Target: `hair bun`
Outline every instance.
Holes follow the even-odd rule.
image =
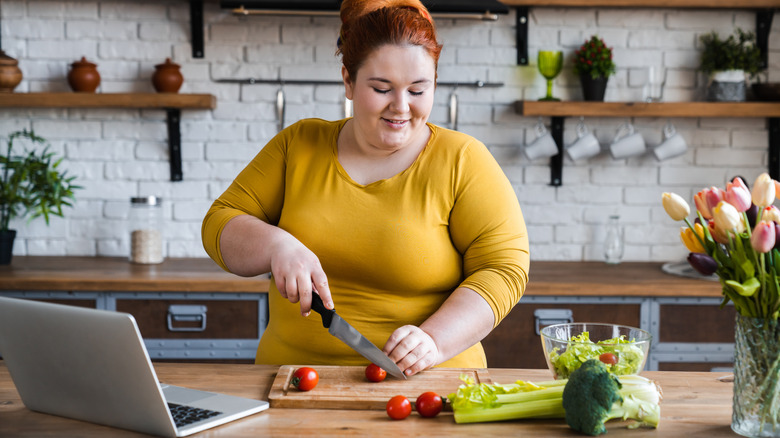
[[[343,25],[362,16],[382,8],[407,8],[416,10],[421,15],[433,24],[432,19],[426,7],[418,0],[344,0],[341,5],[340,16]]]

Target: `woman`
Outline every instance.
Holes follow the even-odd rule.
[[[480,342],[514,306],[525,289],[529,262],[527,233],[514,190],[484,145],[471,137],[427,123],[433,104],[437,63],[441,47],[437,42],[432,18],[418,0],[344,0],[341,11],[342,25],[338,48],[343,64],[342,72],[347,98],[353,101],[354,118],[331,122],[314,118],[291,125],[270,141],[212,206],[203,222],[203,241],[208,254],[225,269],[241,276],[253,276],[268,272],[273,274],[269,303],[270,319],[259,345],[256,362],[274,364],[321,364],[366,365],[366,360],[326,332],[317,316],[309,318],[312,292],[378,346],[409,376],[436,365],[454,367],[486,367],[486,359]]]

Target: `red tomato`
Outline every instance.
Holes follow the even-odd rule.
[[[291,380],[291,384],[301,391],[308,391],[312,389],[317,385],[319,378],[317,371],[312,368],[308,367],[301,367],[296,370]]]
[[[386,410],[389,417],[395,420],[400,420],[404,419],[409,416],[412,410],[412,406],[410,401],[406,397],[402,395],[398,395],[391,398],[388,402],[386,406]]]
[[[599,360],[606,364],[610,365],[614,365],[618,363],[618,359],[615,354],[611,353],[604,353],[599,356]]]
[[[416,411],[423,417],[434,417],[442,411],[443,405],[443,399],[436,392],[425,392],[418,397],[416,401]]]
[[[380,382],[384,380],[387,376],[387,372],[383,369],[376,365],[372,363],[372,364],[368,365],[365,370],[365,374],[368,380],[372,382]]]

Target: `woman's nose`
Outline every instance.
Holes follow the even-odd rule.
[[[391,110],[400,113],[404,113],[408,112],[409,108],[409,104],[408,97],[405,92],[401,91],[393,93],[393,99],[391,103]]]

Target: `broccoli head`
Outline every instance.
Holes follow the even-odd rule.
[[[620,380],[609,372],[605,365],[598,360],[592,359],[583,363],[580,368],[572,373],[564,389],[562,401],[565,412],[565,419],[570,427],[582,433],[594,436],[606,433],[605,422],[617,418],[638,420],[640,425],[647,425],[657,427],[660,416],[660,408],[657,402],[649,401],[634,396],[631,392],[621,391],[622,386]]]

